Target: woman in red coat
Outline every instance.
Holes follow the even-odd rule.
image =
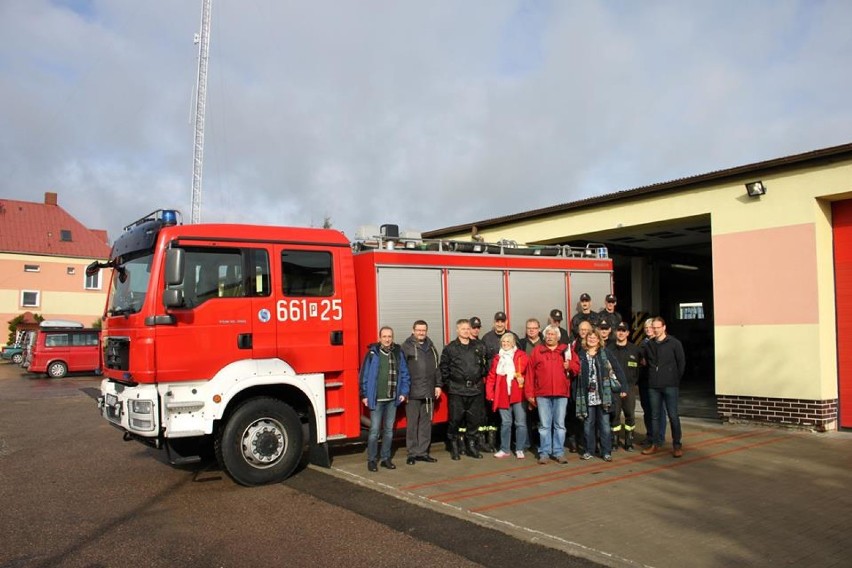
[[[524,450],[529,447],[526,414],[523,404],[525,379],[529,361],[525,352],[517,348],[514,334],[506,333],[501,337],[500,350],[493,360],[486,381],[486,399],[491,402],[493,411],[498,412],[501,418],[500,450],[493,454],[495,458],[504,458],[511,455],[511,434],[513,422],[515,427],[515,454],[518,459],[524,459]]]

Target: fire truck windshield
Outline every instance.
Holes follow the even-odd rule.
[[[110,316],[138,313],[144,303],[150,277],[150,272],[153,255],[149,252],[143,255],[133,258],[115,266],[113,275],[111,288],[109,293],[108,312]]]

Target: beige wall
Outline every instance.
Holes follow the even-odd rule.
[[[103,312],[106,300],[106,282],[101,281],[100,290],[85,289],[85,268],[93,259],[0,253],[0,318],[0,322],[5,322],[27,311],[40,314],[49,319],[66,319],[79,321],[88,327],[100,318]],[[40,291],[40,302],[38,307],[24,307],[20,304],[22,290]],[[39,272],[24,272],[24,264],[39,265]],[[68,274],[69,268],[73,268],[74,274]],[[0,340],[5,339],[5,335],[0,334]]]
[[[802,168],[792,172],[758,175],[701,188],[634,198],[542,218],[479,230],[486,241],[493,242],[503,238],[529,243],[574,240],[578,235],[593,241],[595,234],[627,230],[675,219],[710,216],[714,274],[716,392],[720,394],[812,399],[837,398],[837,384],[834,283],[830,200],[852,198],[852,164],[848,161],[825,166]],[[757,199],[745,195],[744,182],[761,179],[767,187],[767,194]],[[466,239],[468,234],[458,234],[455,238]]]

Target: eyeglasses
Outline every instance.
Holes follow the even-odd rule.
[[[652,326],[652,329],[659,330],[663,329],[664,326],[660,326],[662,325],[658,326]]]

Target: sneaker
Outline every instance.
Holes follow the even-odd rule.
[[[510,456],[511,454],[502,450],[499,451],[493,454],[493,457],[496,458],[500,459],[505,458]]]
[[[525,459],[525,454],[523,451],[519,450],[515,452],[517,459]]]
[[[549,462],[549,460],[547,456],[543,455],[541,455],[538,460],[538,464],[543,465],[547,465]]]
[[[592,456],[590,453],[586,452],[587,453],[582,454],[580,458],[580,459],[585,460],[589,460],[593,457]]]
[[[608,454],[606,455],[604,455],[603,460],[607,462],[612,462],[612,456]]]

